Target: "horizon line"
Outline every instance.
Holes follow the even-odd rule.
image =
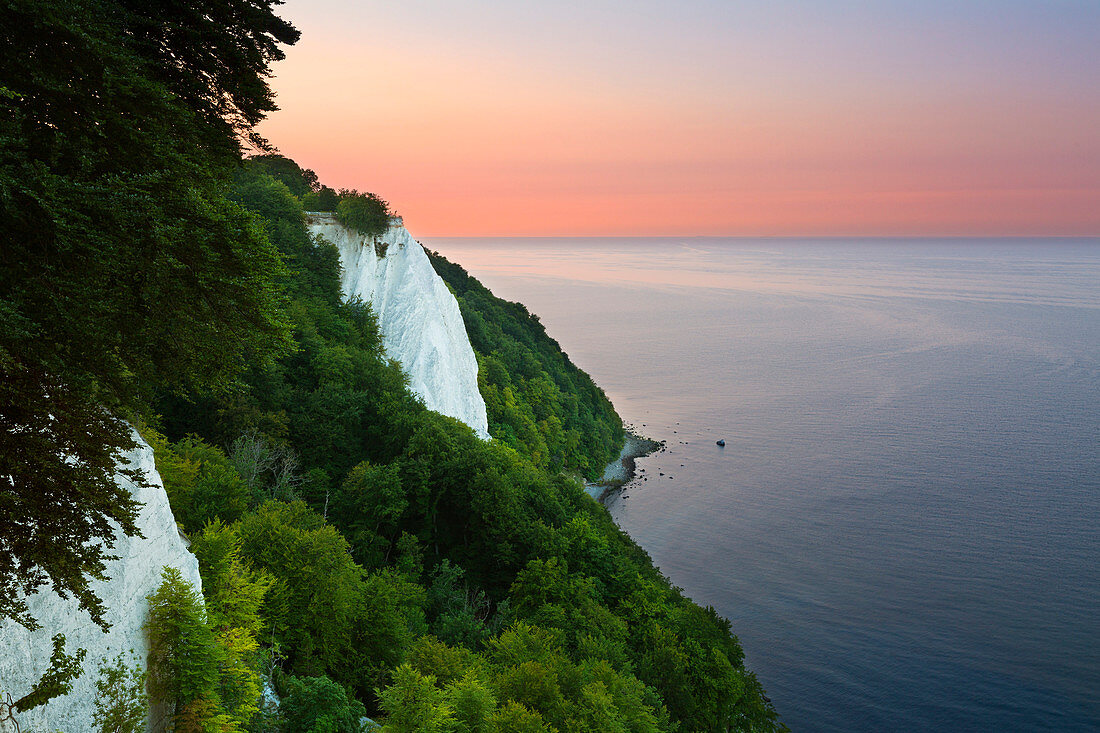
[[[515,233],[449,234],[436,233],[413,235],[425,237],[439,237],[452,239],[467,238],[519,238],[532,239],[577,238],[634,239],[695,238],[756,239],[811,239],[832,240],[836,239],[857,240],[881,239],[900,240],[961,240],[1015,239],[1022,240],[1045,239],[1094,239],[1100,241],[1100,232],[1090,234],[936,234],[924,235],[910,234],[904,235],[882,234],[684,234],[614,234],[582,233],[533,234]]]

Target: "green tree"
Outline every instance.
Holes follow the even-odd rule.
[[[267,82],[271,62],[283,57],[279,45],[297,41],[298,31],[271,12],[276,0],[229,0],[221,3],[157,0],[7,0],[0,31],[0,181],[0,226],[6,239],[0,255],[0,471],[0,615],[34,628],[24,598],[47,583],[63,596],[75,596],[94,621],[106,628],[101,605],[88,583],[101,578],[115,540],[114,524],[132,536],[137,507],[129,492],[114,482],[116,471],[139,484],[143,479],[133,467],[118,466],[119,458],[136,443],[125,420],[157,391],[227,387],[250,358],[261,360],[287,347],[287,330],[279,315],[281,261],[251,216],[224,197],[224,186],[239,159],[241,140],[261,141],[252,130],[275,103]]]
[[[224,452],[192,434],[171,445],[165,437],[151,428],[143,427],[142,434],[154,449],[157,470],[163,481],[175,518],[189,534],[197,534],[209,520],[218,519],[233,522],[247,510],[252,496],[248,486]]]
[[[509,701],[495,712],[492,719],[492,729],[498,733],[555,733],[557,729],[545,722],[540,714],[530,710],[520,703]]]
[[[285,730],[297,733],[360,733],[360,720],[366,713],[365,707],[353,697],[349,696],[344,688],[328,678],[322,676],[300,678],[288,677],[285,684],[286,692],[280,704],[280,713],[285,723]]]
[[[352,546],[355,557],[362,564],[369,567],[376,567],[383,564],[400,525],[400,520],[408,506],[396,465],[378,466],[365,460],[353,468],[332,500],[332,517]]]
[[[461,678],[451,683],[445,690],[448,702],[454,714],[454,733],[490,733],[494,730],[492,726],[492,717],[497,705],[495,696],[489,687],[471,671]]]
[[[339,202],[336,207],[337,219],[346,226],[363,234],[371,236],[381,234],[388,230],[391,213],[388,203],[372,192],[361,193],[356,190],[343,189],[339,193]]]
[[[393,671],[393,684],[379,692],[380,706],[387,716],[382,729],[384,733],[441,733],[450,729],[453,721],[453,712],[442,690],[437,687],[435,677],[423,675],[408,664],[403,664]]]
[[[306,193],[302,198],[302,204],[304,209],[308,211],[329,212],[336,211],[339,201],[339,197],[336,191],[326,186],[321,186],[319,190]]]
[[[141,733],[145,730],[148,702],[145,687],[147,676],[138,662],[128,666],[121,653],[110,663],[103,659],[99,667],[99,676],[95,683],[96,691],[94,721],[99,733]]]
[[[162,572],[163,581],[156,591],[148,595],[149,611],[144,627],[149,642],[148,671],[149,676],[148,687],[151,701],[165,709],[177,730],[200,729],[213,722],[225,719],[218,695],[220,653],[214,635],[208,625],[202,597],[182,576],[178,569],[166,566]]]
[[[271,575],[276,580],[265,599],[265,613],[288,658],[291,672],[307,676],[324,674],[349,651],[363,584],[363,571],[351,558],[346,540],[331,526],[302,502],[287,504],[269,502],[241,521],[238,531],[241,541],[241,556],[255,568]]]
[[[201,534],[192,541],[191,549],[198,558],[209,623],[221,652],[219,660],[218,693],[226,713],[242,728],[248,725],[259,711],[263,679],[261,672],[261,656],[257,639],[263,623],[260,613],[264,597],[275,581],[270,574],[253,570],[240,557],[241,542],[235,530],[216,520],[207,525]]]
[[[248,158],[245,162],[245,166],[255,172],[263,173],[284,184],[294,196],[300,198],[311,192],[315,191],[319,186],[316,173],[309,169],[303,169],[293,160],[277,153],[266,153]]]

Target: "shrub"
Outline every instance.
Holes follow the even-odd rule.
[[[336,208],[337,219],[346,226],[368,236],[375,236],[383,233],[388,229],[391,213],[388,203],[373,193],[361,193],[355,190],[340,190],[340,200]]]

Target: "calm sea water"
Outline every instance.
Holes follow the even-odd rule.
[[[609,506],[616,519],[688,595],[727,616],[783,719],[795,731],[1100,731],[1100,241],[664,239],[430,239],[424,243],[463,264],[501,297],[526,303],[570,355],[603,386],[626,421],[669,447],[639,463],[645,472]]]

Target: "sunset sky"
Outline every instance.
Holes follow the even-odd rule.
[[[414,235],[531,234],[902,235],[1100,235],[1100,4],[1097,0],[811,1],[598,0],[545,2],[468,0],[289,0],[280,10],[304,35],[274,71],[280,109],[260,128],[265,137],[329,185],[375,191],[396,206]]]

